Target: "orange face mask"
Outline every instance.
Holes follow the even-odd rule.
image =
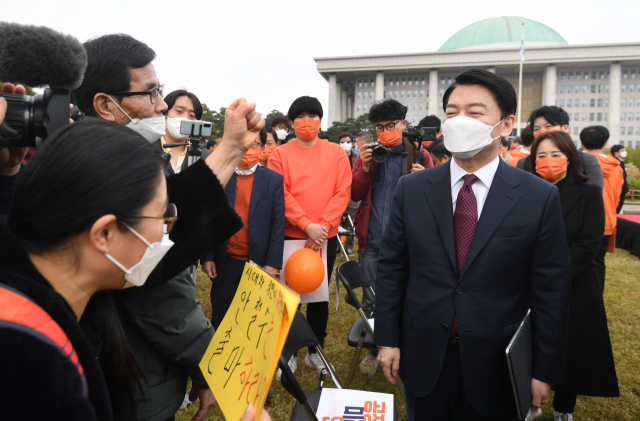
[[[270,156],[274,150],[275,150],[276,146],[265,146],[261,156],[260,157],[260,161],[265,162],[265,163],[269,160]]]
[[[505,155],[503,154],[507,151],[503,148],[500,148],[499,151],[499,155],[502,155],[500,156]]]
[[[240,162],[240,165],[246,168],[251,168],[257,164],[259,159],[260,159],[260,155],[261,149],[259,148],[250,148],[244,156]]]
[[[391,148],[395,147],[402,139],[402,126],[401,126],[391,131],[378,132],[378,142]]]
[[[567,161],[567,158],[557,157],[550,157],[544,158],[536,159],[535,163],[536,167],[536,172],[543,178],[547,181],[551,183],[555,182],[559,179],[566,173],[567,169],[566,165]]]
[[[423,141],[422,143],[424,147],[428,147],[434,142],[432,141]]]
[[[539,132],[538,132],[534,134],[534,138],[536,138],[540,135],[546,133],[559,131],[559,129],[555,128],[553,129],[540,130]]]
[[[304,141],[310,141],[316,138],[319,132],[319,128],[320,120],[303,119],[305,120],[301,120],[295,121],[295,131],[298,138]]]

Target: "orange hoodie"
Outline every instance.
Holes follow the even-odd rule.
[[[603,195],[603,199],[605,211],[605,227],[604,236],[611,235],[615,230],[617,223],[616,209],[620,198],[624,181],[623,176],[623,171],[618,160],[610,156],[597,154],[597,155],[603,174],[604,180]]]
[[[511,167],[516,167],[517,163],[521,158],[526,157],[530,155],[531,154],[527,153],[528,151],[523,152],[523,148],[519,148],[510,152],[510,154],[512,158],[508,163]]]
[[[348,157],[339,145],[319,139],[315,146],[308,148],[299,147],[295,139],[275,149],[268,162],[268,168],[283,175],[284,181],[285,207],[285,235],[294,238],[307,239],[308,237],[304,230],[309,223],[318,223],[327,228],[329,238],[337,235],[342,216],[349,203],[351,192],[352,174]]]

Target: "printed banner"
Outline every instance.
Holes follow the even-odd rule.
[[[389,394],[354,390],[323,388],[317,412],[317,420],[324,421],[394,421],[394,396]]]
[[[236,421],[240,419],[249,403],[257,408],[256,417],[260,415],[280,356],[299,303],[298,295],[266,273],[258,266],[247,263],[234,299],[199,365],[227,421]]]

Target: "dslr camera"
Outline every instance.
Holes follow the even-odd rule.
[[[409,128],[408,131],[403,131],[403,136],[408,138],[408,140],[412,142],[416,142],[420,143],[424,141],[433,141],[437,140],[437,129],[434,127],[423,127],[417,126]]]
[[[372,149],[372,158],[375,162],[379,164],[384,162],[390,157],[391,149],[387,146],[378,142],[376,142],[367,147],[367,149]]]

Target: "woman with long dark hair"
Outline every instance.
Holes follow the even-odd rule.
[[[600,244],[605,221],[604,208],[601,189],[595,185],[584,183],[589,178],[583,174],[577,150],[570,136],[563,131],[550,131],[538,135],[531,148],[531,172],[556,185],[559,190],[565,229],[570,256],[572,285],[567,346],[563,384],[553,385],[555,392],[553,406],[555,410],[554,419],[564,421],[572,420],[572,415],[578,395],[613,397],[619,396],[619,392],[608,329],[601,285],[593,262]]]

